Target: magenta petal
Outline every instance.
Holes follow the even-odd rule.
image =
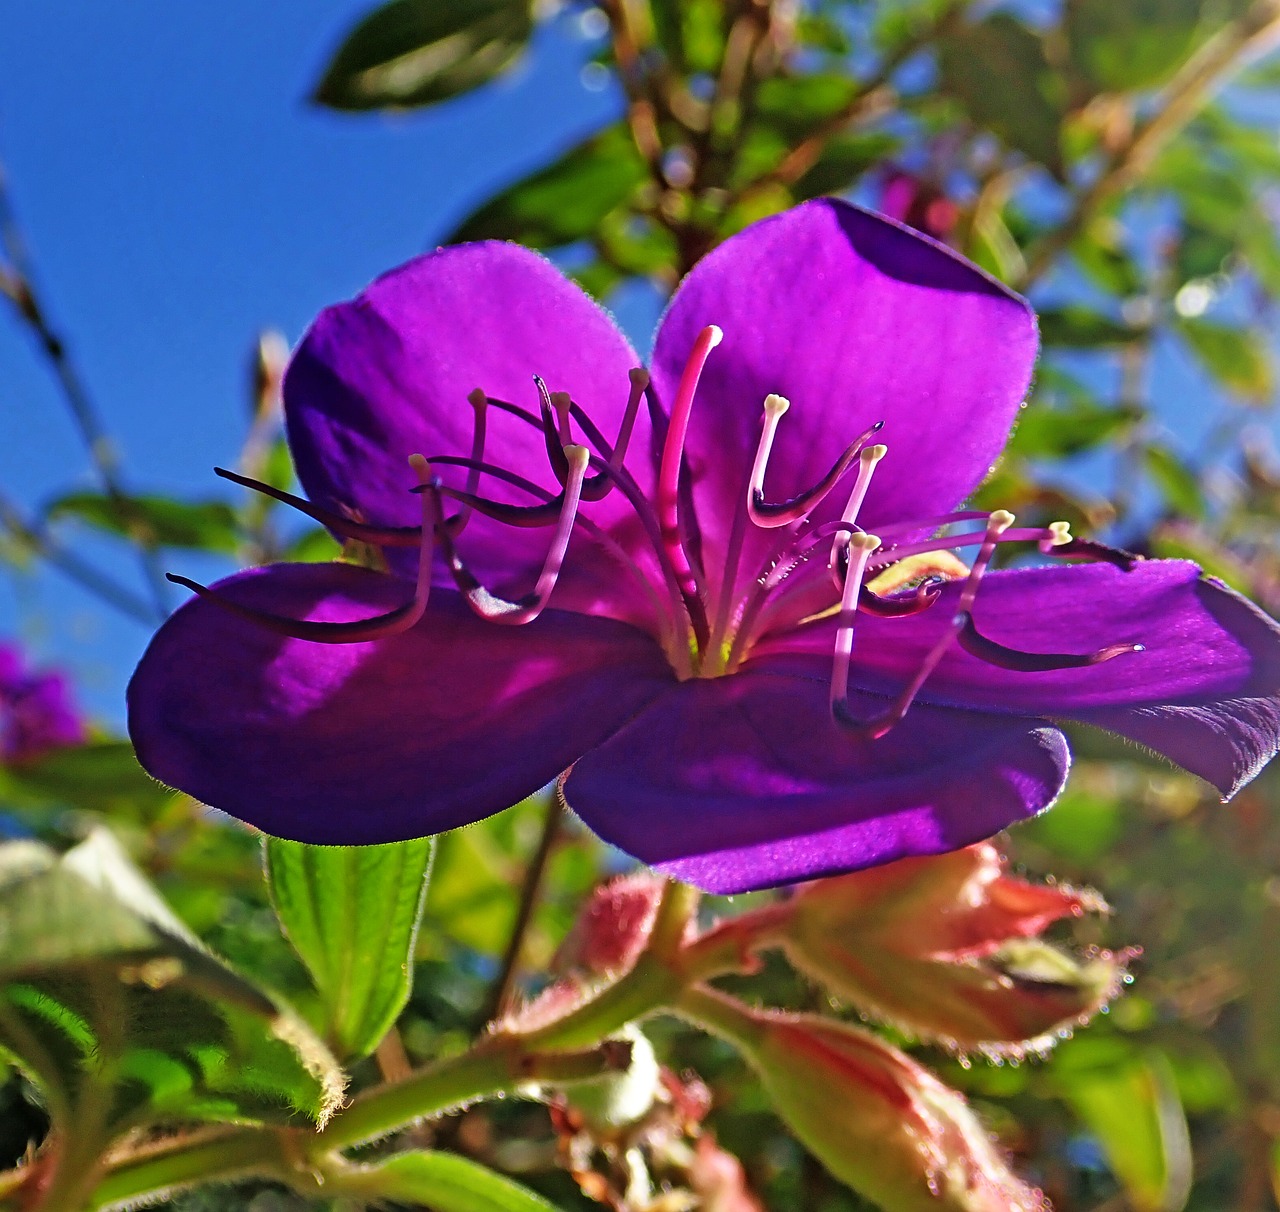
[[[697,332],[710,323],[724,329],[724,341],[710,356],[694,406],[687,448],[700,524],[707,546],[706,565],[718,570],[733,514],[741,510],[767,393],[781,393],[793,405],[782,421],[765,486],[770,500],[791,498],[817,481],[863,429],[882,419],[888,454],[877,470],[861,516],[867,527],[945,512],[970,493],[997,459],[1029,384],[1037,346],[1035,318],[1024,301],[954,253],[890,221],[838,201],[822,198],[751,226],[702,259],[681,285],[659,330],[654,355],[654,384],[668,407]],[[766,542],[755,532],[739,580],[753,575]],[[836,490],[815,518],[839,517],[849,488]]]
[[[328,508],[374,523],[416,526],[420,515],[409,454],[471,456],[474,413],[467,397],[475,388],[538,414],[534,374],[542,376],[551,391],[569,391],[611,442],[615,438],[629,395],[628,371],[640,361],[607,315],[545,259],[514,244],[486,243],[440,249],[380,278],[355,299],[322,311],[294,355],[283,384],[289,439],[300,478],[310,498]],[[494,592],[513,597],[530,591],[545,554],[548,530],[520,530],[475,516],[458,544],[465,562]],[[557,590],[556,605],[632,620],[642,613],[612,559],[580,532]],[[485,459],[557,492],[540,429],[490,408]],[[631,549],[641,544],[633,513],[617,492],[585,511]],[[521,505],[535,500],[488,477],[480,482],[480,493]],[[642,409],[633,440],[636,450],[649,450],[649,421]],[[442,466],[436,469],[452,486],[463,487],[466,472]]]
[[[130,730],[141,762],[154,776],[273,834],[322,845],[376,843],[430,834],[481,819],[511,805],[557,776],[574,758],[604,739],[671,682],[666,662],[647,635],[625,624],[550,610],[528,626],[507,628],[479,622],[453,593],[437,591],[421,624],[407,633],[368,643],[329,645],[282,638],[200,599],[187,603],[156,634],[129,687]],[[294,617],[343,621],[378,614],[399,603],[406,589],[394,578],[350,565],[279,565],[236,575],[214,587],[240,602]]]
[[[861,868],[903,857],[950,851],[986,837],[1048,806],[1061,790],[1070,761],[1065,739],[1048,723],[926,707],[913,711],[903,725],[878,742],[860,739],[832,721],[820,669],[811,679],[759,669],[719,680],[683,682],[652,703],[614,737],[576,762],[565,785],[566,800],[599,835],[664,872],[713,892],[732,893]],[[884,700],[857,694],[852,708],[869,718],[884,710]]]
[[[1016,672],[989,665],[954,646],[922,689],[922,702],[1089,722],[1137,740],[1230,793],[1249,780],[1280,747],[1280,627],[1252,604],[1182,560],[1139,561],[1129,572],[1106,564],[1048,566],[997,572],[984,578],[972,614],[982,634],[1004,645],[1028,652],[1089,653],[1114,644],[1142,644],[1145,648],[1096,665],[1048,672]],[[950,619],[960,586],[951,584],[932,609],[910,618],[888,619],[860,616],[856,629],[853,680],[862,687],[888,693],[908,680]],[[769,640],[757,650],[762,654],[795,653],[801,662],[831,651],[833,622]]]

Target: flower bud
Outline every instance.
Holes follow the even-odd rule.
[[[802,1143],[839,1179],[882,1207],[897,1212],[1049,1212],[1044,1194],[1015,1178],[962,1096],[921,1066],[870,1032],[818,1017],[753,1010],[705,987],[688,994],[682,1008],[689,1016],[741,1048],[759,1072],[772,1104]]]
[[[595,889],[557,953],[553,966],[559,971],[571,971],[593,975],[615,975],[629,970],[647,943],[666,881],[660,877],[644,873],[617,878]]]
[[[1055,920],[1107,909],[1098,895],[1061,886],[1037,885],[1009,877],[996,847],[985,843],[946,855],[914,860],[805,885],[792,900],[787,921],[776,936],[794,965],[868,1014],[954,1048],[1009,1054],[1047,1048],[1058,1034],[1084,1022],[1118,992],[1128,955],[1099,951],[1080,958],[1035,937]]]

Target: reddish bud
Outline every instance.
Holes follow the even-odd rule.
[[[1127,956],[1102,951],[1080,958],[1035,937],[1055,921],[1107,908],[1098,895],[1062,886],[1036,885],[1008,876],[997,848],[985,842],[947,855],[914,860],[805,885],[794,897],[786,924],[775,935],[794,964],[832,991],[876,1017],[955,1048],[1007,1053],[1047,1047],[1057,1035],[1088,1019],[1119,990]]]
[[[1049,1212],[1044,1194],[1016,1179],[962,1096],[902,1052],[865,1030],[816,1017],[754,1010],[710,990],[700,989],[688,997],[683,1007],[688,1015],[740,1047],[758,1071],[774,1106],[804,1145],[838,1178],[883,1207],[898,1212]]]
[[[646,873],[618,878],[595,889],[557,953],[554,966],[561,971],[567,970],[596,975],[615,975],[630,969],[647,943],[666,880]]]

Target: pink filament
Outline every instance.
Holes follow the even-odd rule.
[[[522,625],[533,621],[544,609],[558,579],[576,519],[590,453],[585,446],[570,444],[564,451],[569,471],[561,502],[558,522],[542,569],[532,593],[516,602],[501,599],[483,587],[466,569],[458,557],[450,536],[443,536],[443,544],[450,569],[460,590],[475,613],[486,621],[507,625]]]
[[[723,339],[723,331],[714,325],[708,325],[699,333],[679,383],[661,455],[656,490],[656,507],[662,543],[675,570],[678,583],[687,600],[697,596],[696,579],[681,540],[678,512],[679,481],[692,406],[698,383],[709,354]]]

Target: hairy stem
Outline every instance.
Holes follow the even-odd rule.
[[[515,920],[502,961],[499,974],[492,987],[480,1019],[481,1026],[499,1017],[508,1006],[526,939],[551,854],[555,845],[563,815],[560,797],[553,793],[545,797],[544,818],[538,845],[525,873]]]

